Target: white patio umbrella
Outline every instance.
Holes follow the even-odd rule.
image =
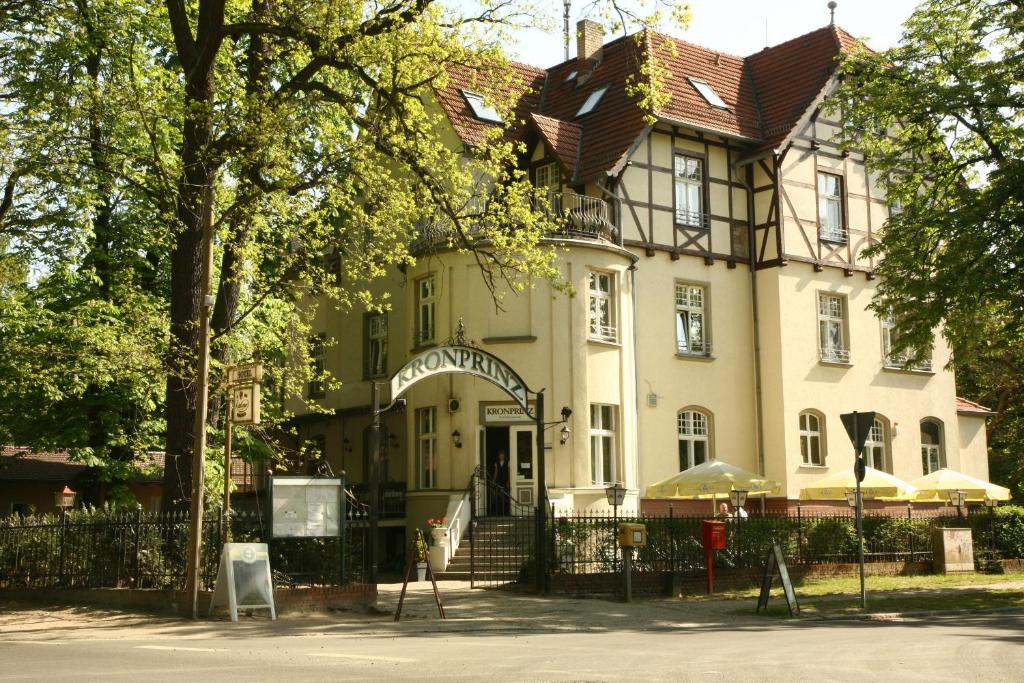
[[[765,495],[778,492],[781,488],[781,483],[716,459],[712,459],[676,474],[662,481],[649,485],[645,491],[645,497],[659,499],[711,499],[713,508],[718,497],[727,498],[733,490],[742,490],[751,495]]]
[[[1005,501],[1010,499],[1011,493],[1009,489],[953,470],[944,468],[918,478],[910,483],[918,489],[914,497],[914,501],[927,502],[946,502],[950,491],[964,491],[966,501],[978,502],[987,500]]]
[[[861,483],[861,491],[864,499],[887,499],[906,500],[918,491],[914,486],[888,473],[866,466],[864,479]],[[848,492],[856,489],[857,484],[853,468],[843,470],[825,475],[811,485],[801,489],[800,498],[804,500],[846,500]]]

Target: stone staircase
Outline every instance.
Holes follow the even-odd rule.
[[[438,580],[457,580],[468,581],[474,578],[478,582],[500,584],[518,580],[523,564],[529,560],[529,548],[533,542],[534,527],[531,519],[512,517],[486,517],[477,519],[477,526],[472,538],[464,538],[446,570],[435,575]],[[471,576],[471,565],[475,572],[475,577]],[[471,557],[475,547],[475,558]]]

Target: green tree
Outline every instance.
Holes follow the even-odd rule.
[[[894,315],[900,334],[893,345],[915,363],[932,347],[934,330],[941,329],[951,346],[961,392],[996,409],[988,430],[993,478],[1016,485],[1024,471],[1019,445],[1024,427],[1020,408],[1024,394],[1019,378],[1024,365],[1024,120],[1024,6],[1007,0],[927,0],[909,17],[899,46],[877,54],[865,49],[848,56],[841,68],[842,82],[830,103],[842,113],[844,144],[865,152],[867,163],[887,192],[892,212],[880,242],[867,252],[880,258],[876,310]]]

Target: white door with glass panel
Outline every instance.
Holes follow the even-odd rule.
[[[513,499],[524,505],[534,505],[537,498],[536,460],[535,451],[536,436],[534,427],[510,427],[511,473],[511,482]]]

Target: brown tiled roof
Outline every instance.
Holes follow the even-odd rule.
[[[531,113],[530,118],[540,135],[558,159],[566,173],[571,177],[575,175],[582,129],[579,125],[535,113]]]
[[[488,78],[488,73],[462,65],[452,65],[448,68],[449,84],[437,94],[441,105],[460,138],[467,144],[474,145],[482,143],[488,131],[498,124],[482,121],[476,118],[462,92],[464,90],[486,94]],[[515,137],[521,136],[522,124],[532,111],[536,111],[545,77],[545,70],[516,62],[510,62],[508,66],[512,69],[514,86],[520,93],[516,110],[516,122],[510,122],[510,134]]]
[[[836,68],[841,51],[854,49],[858,42],[849,34],[836,26],[828,26],[763,50],[746,59],[760,105],[765,147],[774,147],[783,141],[825,86]]]
[[[961,397],[956,397],[956,408],[958,413],[969,414],[980,416],[994,415],[995,413],[988,408],[977,403]]]
[[[13,481],[70,481],[87,472],[91,468],[85,464],[73,461],[67,452],[32,452],[26,447],[2,446],[0,450],[0,480]],[[148,469],[155,468],[161,474],[153,476],[140,473],[134,481],[152,481],[161,479],[164,463],[164,452],[149,452],[147,462],[139,463],[140,468]]]
[[[625,156],[648,127],[637,93],[630,94],[627,86],[647,77],[642,65],[652,59],[669,74],[664,83],[670,97],[654,114],[661,119],[719,132],[749,141],[752,151],[772,149],[782,144],[820,94],[834,72],[840,54],[864,47],[842,28],[828,26],[745,57],[734,56],[652,32],[619,38],[603,45],[601,59],[595,63],[572,59],[545,70],[521,64],[512,64],[526,91],[516,113],[547,142],[567,169],[575,167],[573,182],[577,185],[621,168]],[[438,94],[444,109],[464,143],[479,143],[491,125],[474,118],[459,88],[479,89],[480,72],[453,68],[450,85]],[[710,106],[690,82],[690,77],[707,81],[729,107],[724,110]],[[578,109],[594,90],[607,86],[607,90],[593,112],[577,118]],[[521,139],[523,131],[513,126],[509,134]],[[575,164],[569,164],[574,140],[576,148]]]

